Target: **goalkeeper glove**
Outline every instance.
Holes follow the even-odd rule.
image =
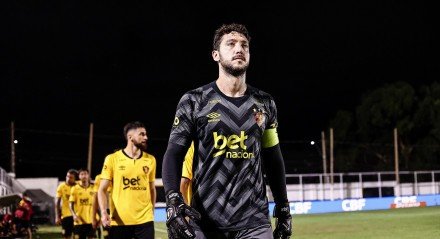
[[[184,203],[182,195],[180,192],[170,191],[166,197],[166,205],[167,219],[166,223],[168,230],[168,235],[170,239],[184,238],[185,239],[191,239],[195,238],[195,233],[193,229],[189,224],[185,218],[187,216],[194,220],[200,220],[200,214],[194,209]]]
[[[275,205],[274,212],[274,216],[276,219],[276,227],[273,233],[273,235],[274,239],[287,239],[291,236],[292,232],[292,224],[291,226],[292,217],[290,213],[290,208],[289,203],[284,203],[286,204],[279,205]]]

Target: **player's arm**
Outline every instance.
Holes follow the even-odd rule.
[[[76,204],[72,201],[70,201],[69,204],[69,209],[73,217],[73,220],[78,222],[80,220],[78,216],[75,212],[74,204]]]
[[[110,213],[108,207],[108,199],[107,192],[108,188],[110,185],[110,181],[106,179],[101,179],[100,184],[98,190],[98,202],[101,213],[101,218],[102,226],[107,227],[109,227],[111,222]]]
[[[276,204],[281,204],[288,203],[287,192],[286,188],[285,167],[283,158],[279,144],[269,148],[263,148],[262,153],[264,162],[264,166],[267,178]]]
[[[279,144],[275,144],[277,145],[267,148],[263,148],[262,152],[264,165],[267,178],[275,201],[274,216],[277,219],[276,226],[274,233],[274,239],[283,238],[289,238],[292,233],[291,220],[290,207],[288,202],[286,186],[285,171],[285,167],[283,158]]]
[[[98,200],[97,192],[95,192],[93,196],[92,209],[92,226],[95,230],[97,228],[98,222],[96,216],[99,215],[98,210],[99,205]]]
[[[284,159],[281,152],[277,130],[278,123],[277,122],[277,110],[276,105],[273,99],[271,99],[267,108],[269,117],[268,124],[263,134],[262,141],[262,148],[263,166],[275,201],[274,216],[276,219],[276,226],[273,235],[274,239],[288,239],[292,233],[292,218],[290,212],[290,208],[287,196]]]
[[[183,146],[169,142],[167,150],[164,156],[162,170],[162,175],[164,187],[166,193],[167,215],[167,219],[166,226],[167,224],[169,238],[183,238],[188,239],[195,238],[195,233],[192,227],[188,223],[184,217],[187,216],[194,220],[200,220],[200,215],[197,211],[185,204],[181,193],[180,192],[180,180],[182,172],[182,167],[187,148]]]
[[[56,197],[55,216],[56,220],[56,224],[59,225],[61,224],[61,197]]]
[[[171,191],[179,192],[180,186],[180,180],[182,173],[182,167],[187,148],[183,146],[173,143],[169,143],[165,154],[163,160],[162,172],[162,176],[164,188],[166,194]]]
[[[156,189],[154,181],[149,183],[150,185],[150,194],[151,200],[153,207],[153,211],[154,213],[154,208],[156,201]]]
[[[190,179],[185,177],[181,177],[180,187],[180,191],[182,194],[185,202],[187,205],[189,201],[188,194],[189,187],[191,183],[191,181]]]

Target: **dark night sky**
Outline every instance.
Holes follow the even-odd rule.
[[[251,35],[251,64],[246,82],[272,94],[278,103],[281,142],[299,142],[317,139],[337,110],[343,109],[352,110],[360,101],[362,95],[373,89],[395,81],[406,81],[416,87],[439,79],[438,39],[433,8],[421,2],[376,1],[336,3],[327,1],[300,3],[286,5],[270,2],[252,3],[248,5],[222,1],[211,7],[206,4],[189,4],[185,3],[156,5],[146,1],[131,1],[123,4],[83,1],[32,1],[28,2],[2,1],[0,8],[1,86],[0,102],[1,166],[9,170],[9,125],[11,120],[15,121],[20,142],[17,146],[18,167],[16,176],[63,176],[68,167],[84,167],[87,157],[88,123],[95,122],[94,174],[98,171],[104,156],[115,148],[124,146],[120,131],[125,123],[132,120],[141,120],[147,124],[150,138],[150,150],[158,159],[158,172],[178,100],[186,91],[217,79],[217,66],[210,57],[213,32],[223,23],[237,22],[246,24]],[[313,160],[320,160],[315,150],[312,157],[299,146],[286,143],[284,148],[286,161],[294,165],[297,157],[309,157]]]

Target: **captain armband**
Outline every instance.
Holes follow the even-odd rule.
[[[262,141],[262,147],[265,148],[269,148],[274,146],[278,144],[279,142],[279,140],[276,128],[269,128],[271,129],[266,129],[263,134]]]

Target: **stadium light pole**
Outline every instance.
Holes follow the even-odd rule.
[[[90,123],[89,133],[89,137],[88,154],[88,159],[87,168],[89,172],[89,174],[92,174],[92,156],[93,138],[93,133],[94,127],[93,123]]]
[[[323,173],[325,180],[326,184],[328,182],[327,173],[327,164],[326,149],[326,145],[325,134],[323,130],[321,133],[321,148],[319,148],[318,141],[313,141],[315,140],[310,141],[310,145],[315,147],[322,159],[322,165]]]
[[[13,173],[15,175],[16,172],[15,167],[16,156],[15,151],[15,125],[13,120],[11,123],[11,173]]]
[[[398,133],[397,128],[394,128],[393,132],[394,136],[394,148],[395,174],[396,185],[397,187],[396,193],[397,195],[395,196],[400,196],[400,186],[399,167],[399,162],[398,145]]]
[[[321,133],[321,145],[323,165],[323,172],[325,179],[326,184],[328,182],[327,175],[327,165],[326,150],[326,146],[325,133],[323,130]]]
[[[333,149],[334,145],[333,136],[333,128],[330,128],[330,180],[331,186],[330,184],[331,192],[331,199],[333,202],[334,198],[333,191],[334,183],[334,179],[333,175],[334,171],[334,154]]]

